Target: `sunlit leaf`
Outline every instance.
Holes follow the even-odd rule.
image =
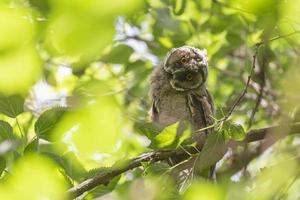
[[[175,142],[176,138],[178,125],[180,123],[175,123],[169,126],[168,126],[161,131],[154,139],[153,143],[151,145],[158,148],[162,148],[167,147],[171,145]]]
[[[8,8],[0,5],[0,31],[1,29],[0,36],[0,54],[2,57],[6,50],[7,51],[17,48],[29,42],[33,39],[35,29],[34,27],[34,23],[31,23],[30,20],[26,19],[25,16],[28,15],[28,11],[25,10],[27,9]]]
[[[0,92],[5,94],[26,93],[28,88],[39,78],[41,71],[41,61],[35,47],[34,41],[35,35],[35,24],[28,19],[29,10],[18,8],[9,8],[0,6],[0,29],[2,30],[0,34]]]
[[[177,122],[166,127],[157,135],[152,139],[153,138],[149,138],[152,140],[151,147],[154,148],[161,148],[174,149],[178,147],[178,146],[188,138],[190,137],[191,132],[191,128],[188,123],[182,122]]]
[[[43,157],[39,156],[28,156],[21,159],[12,171],[12,175],[6,181],[1,183],[0,191],[0,199],[10,199],[14,200],[21,199],[54,199],[60,200],[65,198],[66,182],[53,163]]]
[[[274,0],[268,0],[262,1],[258,0],[246,1],[239,0],[238,2],[242,5],[243,8],[250,12],[252,12],[258,15],[269,14],[275,11],[275,7],[278,6],[278,2]]]
[[[39,56],[35,48],[31,46],[22,47],[15,50],[9,51],[5,53],[0,56],[0,92],[7,94],[12,94],[19,93],[23,94],[27,93],[28,88],[34,84],[40,77],[41,73],[41,61]]]
[[[225,196],[223,191],[222,188],[217,185],[213,183],[207,182],[197,182],[199,183],[194,183],[185,193],[183,199],[184,200],[225,200]]]
[[[108,1],[101,1],[93,0],[88,2],[80,0],[73,1],[71,5],[68,1],[52,0],[52,6],[55,7],[51,16],[47,34],[46,46],[52,54],[58,57],[62,57],[62,59],[71,63],[82,64],[93,61],[99,57],[104,47],[111,43],[113,38],[114,30],[113,26],[116,15],[127,14],[136,9],[144,2],[142,1],[133,0],[127,1],[116,1],[112,3]]]
[[[150,199],[159,200],[163,200],[176,199],[176,187],[171,178],[166,176],[162,177],[149,177],[139,178],[133,181],[127,191],[127,192],[128,193],[123,195],[129,199],[145,199],[145,193]]]
[[[251,196],[254,197],[258,195],[260,197],[257,199],[266,200],[271,199],[276,195],[281,195],[282,192],[286,192],[281,189],[288,186],[290,180],[291,181],[295,177],[298,172],[298,168],[297,161],[291,158],[291,155],[278,155],[276,161],[277,159],[277,163],[272,166],[262,169],[261,173],[259,173],[257,177],[254,177],[254,184],[255,186],[251,192]]]
[[[95,153],[112,153],[116,146],[118,140],[121,133],[121,129],[122,121],[120,109],[113,96],[100,96],[86,105],[82,106],[78,111],[71,112],[64,115],[61,121],[58,126],[54,130],[54,140],[63,140],[66,144],[73,145],[76,149],[83,157],[87,157],[92,158]]]
[[[125,45],[117,45],[119,46],[112,47],[111,51],[104,55],[101,59],[101,61],[105,62],[114,63],[118,63],[122,64],[127,62],[130,56],[133,52],[133,49]]]

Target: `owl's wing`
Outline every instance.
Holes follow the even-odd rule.
[[[193,139],[197,141],[197,142],[200,146],[203,145],[206,135],[210,133],[212,129],[207,129],[201,132],[197,132],[199,129],[207,127],[213,124],[214,122],[214,106],[213,102],[212,97],[208,91],[206,90],[208,89],[202,89],[204,90],[191,92],[187,97],[187,102],[190,113],[190,121],[192,122],[194,129],[195,133],[193,135]]]
[[[150,112],[152,121],[156,122],[157,120],[158,122],[158,118],[159,112],[157,106],[156,107],[157,103],[155,99],[154,101],[153,99],[151,108]]]

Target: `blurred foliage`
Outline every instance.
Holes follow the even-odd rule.
[[[224,117],[237,96],[242,92],[251,68],[256,45],[260,44],[256,57],[254,74],[247,93],[229,120],[223,123],[209,136],[204,148],[197,158],[201,164],[196,167],[200,175],[212,164],[224,157],[217,165],[218,182],[195,177],[194,181],[187,181],[181,189],[176,186],[169,173],[173,168],[167,162],[143,163],[141,167],[114,178],[109,184],[99,186],[81,196],[80,199],[145,199],[149,200],[178,199],[188,200],[255,199],[259,200],[278,199],[300,199],[299,154],[299,136],[292,136],[282,140],[254,159],[242,169],[235,166],[235,155],[242,152],[255,151],[259,145],[255,143],[243,148],[233,148],[226,153],[228,140],[242,141],[248,130],[276,124],[300,121],[300,57],[300,0],[250,0],[126,0],[109,1],[105,0],[1,0],[0,7],[0,199],[16,200],[21,199],[66,199],[65,191],[97,173],[107,172],[108,167],[151,150],[184,148],[185,142],[191,133],[189,128],[178,138],[178,122],[159,132],[149,124],[148,111],[151,104],[148,97],[148,77],[152,70],[164,57],[170,48],[189,45],[208,50],[209,68],[208,88],[213,95],[217,110],[217,119]]]

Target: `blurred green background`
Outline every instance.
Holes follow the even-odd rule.
[[[245,131],[237,136],[229,131],[229,138],[242,140],[248,130],[283,123],[300,122],[300,1],[296,0],[162,0],[71,0],[1,0],[0,5],[0,199],[18,200],[49,199],[66,199],[66,190],[99,172],[106,170],[118,161],[126,160],[147,151],[171,148],[176,132],[172,126],[156,137],[142,130],[141,123],[149,121],[148,111],[151,104],[148,97],[149,75],[171,48],[186,45],[208,50],[209,68],[208,89],[213,94],[217,111],[217,118],[223,117],[244,87],[251,69],[256,44],[260,44],[256,56],[255,70],[247,93],[231,117],[231,123],[238,124]],[[146,164],[115,178],[107,185],[98,187],[81,195],[78,199],[148,200],[179,199],[187,200],[256,199],[284,199],[293,200],[300,199],[299,136],[291,136],[279,141],[265,152],[257,154],[245,168],[227,172],[234,164],[234,155],[246,150],[255,150],[260,143],[252,144],[243,149],[231,149],[217,166],[219,180],[215,182],[202,179],[187,182],[182,188],[177,188],[167,174],[169,167],[166,163]]]

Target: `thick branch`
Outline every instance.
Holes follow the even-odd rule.
[[[184,156],[189,157],[189,154],[194,154],[199,152],[192,148],[184,151],[180,149],[181,150],[167,151],[156,151],[143,154],[134,159],[130,160],[122,165],[112,167],[110,171],[103,172],[91,178],[68,190],[68,195],[70,198],[74,198],[94,188],[99,185],[103,185],[108,183],[115,177],[125,172],[138,167],[142,165],[143,162],[154,162],[166,160],[171,157]],[[274,130],[285,130],[289,129],[289,134],[295,134],[300,133],[300,122],[295,123],[290,126],[287,125],[283,126],[275,126],[258,129],[252,130],[248,133],[244,141],[242,142],[247,143],[263,140],[264,138],[269,137],[273,135],[276,135],[274,142],[278,140],[287,135],[288,134],[279,134],[279,132]]]
[[[248,143],[256,141],[262,140],[267,137],[266,136],[270,137],[272,135],[279,137],[278,139],[282,137],[286,136],[286,134],[293,135],[291,134],[296,134],[300,133],[300,122],[295,123],[290,125],[279,126],[275,126],[267,127],[259,129],[255,129],[248,132],[246,137],[244,141],[246,143]],[[278,130],[282,130],[283,129],[291,129],[285,134],[280,134]]]
[[[130,160],[126,163],[123,163],[120,167],[120,165],[112,167],[111,169],[102,173],[100,173],[95,176],[91,178],[86,180],[78,185],[68,190],[68,195],[70,199],[77,197],[85,192],[90,190],[94,188],[99,185],[103,185],[108,183],[115,177],[125,172],[138,167],[144,162],[155,162],[168,159],[168,158],[176,156],[188,155],[186,152],[182,151],[159,151],[155,152],[151,152],[143,154],[135,158]]]

